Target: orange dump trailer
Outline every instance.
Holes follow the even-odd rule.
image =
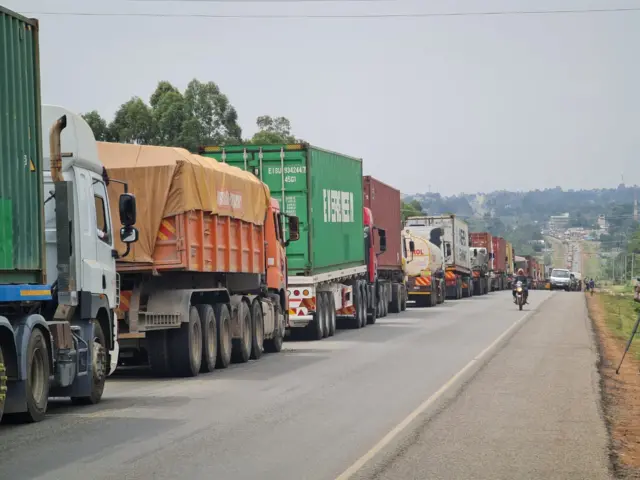
[[[153,371],[163,375],[194,376],[200,372],[227,367],[231,361],[244,362],[261,356],[264,351],[279,351],[282,347],[287,315],[287,281],[285,244],[298,238],[298,218],[281,214],[277,200],[271,198],[267,186],[252,174],[178,148],[98,142],[98,152],[109,176],[126,182],[137,203],[139,240],[117,264],[120,284],[120,305],[117,313],[120,349],[120,366],[148,361]],[[110,181],[109,192],[113,197],[123,186]],[[126,249],[117,237],[114,245],[120,253]],[[290,239],[285,239],[283,225],[287,220]]]

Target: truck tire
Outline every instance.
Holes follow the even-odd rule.
[[[284,337],[284,332],[285,328],[284,323],[284,317],[282,317],[282,323],[278,324],[279,320],[277,320],[279,315],[282,315],[282,308],[279,302],[279,299],[274,299],[274,314],[276,318],[276,328],[274,332],[273,337],[264,341],[264,351],[268,353],[279,353],[282,349]]]
[[[213,307],[207,304],[201,304],[196,306],[200,318],[202,330],[202,358],[200,372],[204,373],[213,372],[216,365],[218,346],[217,325],[215,313]]]
[[[350,323],[352,328],[357,329],[361,328],[362,324],[362,304],[363,300],[362,297],[362,293],[360,281],[356,281],[353,287],[353,303],[355,311],[355,316]]]
[[[306,326],[306,331],[308,339],[313,340],[320,340],[324,337],[325,311],[324,292],[316,292],[316,310],[312,321]]]
[[[218,303],[214,305],[214,313],[217,324],[217,351],[216,368],[223,369],[227,368],[231,364],[232,346],[231,319],[229,309],[225,303]]]
[[[378,317],[378,311],[380,302],[379,298],[375,294],[375,286],[368,292],[372,294],[373,298],[370,303],[374,306],[367,313],[367,324],[371,325],[375,324]]]
[[[189,318],[188,322],[183,322],[179,329],[173,329],[168,331],[168,342],[172,372],[174,375],[182,377],[196,377],[199,373],[202,361],[202,326],[200,317],[196,306],[191,306],[189,312]]]
[[[329,331],[328,336],[330,337],[334,336],[336,331],[337,325],[337,317],[335,305],[335,300],[334,296],[332,292],[328,292],[328,297],[329,301],[328,305],[329,319],[328,325]]]
[[[383,314],[384,317],[388,316],[389,312],[389,307],[390,303],[388,300],[391,296],[391,286],[392,285],[389,284],[385,285],[385,294],[386,292],[385,299],[387,299],[383,302],[384,316]]]
[[[401,310],[401,292],[400,285],[396,283],[391,283],[391,296],[390,313],[399,313]]]
[[[407,307],[407,294],[406,289],[404,285],[400,285],[401,299],[401,311],[406,311]]]
[[[368,293],[367,284],[363,281],[362,283],[361,281],[362,301],[361,326],[363,328],[367,326],[367,318],[368,302],[369,304],[368,297]]]
[[[171,372],[171,364],[169,356],[168,341],[168,331],[164,330],[146,332],[145,336],[147,353],[152,373],[157,376],[168,376]]]
[[[2,347],[0,343],[0,422],[3,415],[6,398],[7,390],[7,384],[8,380],[6,368],[4,361],[4,357]]]
[[[321,292],[324,299],[323,320],[323,338],[327,338],[329,335],[330,313],[330,308],[329,292]]]
[[[232,361],[235,363],[246,363],[250,359],[252,340],[252,322],[250,308],[247,304],[243,302],[243,305],[239,306],[241,310],[239,321],[241,322],[241,327],[242,337],[239,339],[232,339]]]
[[[437,306],[438,298],[437,288],[436,288],[434,283],[432,283],[431,289],[431,293],[429,296],[429,307],[433,307]]]
[[[90,342],[90,353],[92,357],[92,378],[90,395],[82,397],[71,397],[72,403],[79,405],[93,405],[99,403],[103,394],[109,365],[107,363],[106,338],[101,326],[97,320],[91,320],[94,328],[94,337],[92,342]]]
[[[264,345],[264,318],[262,309],[258,299],[254,299],[251,309],[252,325],[252,335],[251,358],[256,360],[262,357]]]
[[[34,328],[31,333],[28,343],[26,355],[27,359],[26,396],[27,411],[20,413],[16,416],[18,420],[27,423],[32,423],[41,421],[45,416],[48,404],[49,382],[50,368],[48,346],[44,335],[39,328]]]

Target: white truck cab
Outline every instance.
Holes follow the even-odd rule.
[[[117,323],[114,312],[119,303],[119,288],[116,267],[115,235],[120,234],[115,229],[111,216],[104,168],[98,156],[96,141],[92,130],[82,117],[62,107],[49,105],[42,105],[45,218],[46,264],[47,284],[56,285],[60,305],[79,307],[79,317],[97,320],[102,328],[107,344],[102,346],[108,350],[108,364],[97,368],[107,368],[109,376],[114,371],[118,361]],[[68,185],[68,199],[55,198],[56,190],[51,170],[49,128],[62,117],[66,117],[66,125],[60,133],[61,172],[62,178]],[[69,214],[69,228],[60,233],[56,212],[62,201],[66,204]],[[65,239],[69,234],[70,254],[60,261],[58,252]]]

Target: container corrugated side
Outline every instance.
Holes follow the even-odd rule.
[[[506,241],[504,238],[495,236],[492,238],[494,257],[494,271],[501,273],[506,273]]]
[[[363,182],[364,206],[372,210],[374,225],[386,231],[387,249],[384,253],[378,256],[378,265],[381,270],[402,270],[402,256],[401,252],[402,244],[401,236],[402,228],[401,205],[401,195],[400,191],[370,176],[364,176]],[[374,236],[377,242],[377,236]]]
[[[361,160],[313,147],[307,144],[286,145],[240,145],[203,147],[199,153],[253,172],[267,184],[273,197],[280,201],[282,210],[287,213],[298,216],[300,220],[300,239],[287,247],[287,260],[290,275],[310,275],[364,264],[362,177],[362,164]]]
[[[39,66],[38,24],[36,20],[26,18],[0,7],[0,284],[19,283],[42,283],[44,279],[43,177],[42,172],[41,112]]]
[[[307,170],[307,152],[306,145],[300,144],[292,145],[242,145],[214,146],[202,147],[198,153],[204,156],[210,157],[253,173],[269,187],[272,197],[278,200],[282,211],[299,217],[300,223],[300,240],[290,243],[286,250],[289,272],[303,271],[308,268],[311,262],[309,254],[309,216]],[[284,174],[282,174],[282,166],[284,162]]]
[[[309,247],[312,253],[311,274],[323,273],[365,264],[365,252],[363,224],[363,207],[362,160],[321,149],[311,146],[308,157],[308,167],[310,178],[311,227]]]

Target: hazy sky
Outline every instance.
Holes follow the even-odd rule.
[[[437,191],[446,194],[507,189],[612,187],[619,183],[623,172],[626,184],[640,183],[640,12],[581,14],[340,19],[300,18],[268,19],[59,16],[40,14],[46,12],[147,12],[164,13],[327,15],[346,14],[452,12],[640,7],[640,0],[461,0],[329,1],[287,0],[278,2],[229,0],[208,1],[0,0],[4,6],[40,19],[43,102],[63,105],[80,113],[96,108],[110,120],[118,106],[135,94],[147,100],[159,80],[167,80],[183,89],[192,78],[215,81],[238,110],[245,137],[255,132],[255,117],[265,114],[289,117],[295,134],[318,146],[364,158],[365,171],[407,193]]]

